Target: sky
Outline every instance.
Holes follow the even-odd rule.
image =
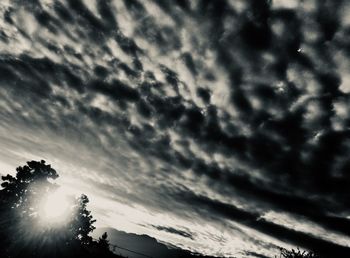
[[[272,257],[280,248],[325,246],[331,248],[350,247],[350,160],[350,115],[349,111],[350,85],[350,1],[312,0],[276,0],[272,1],[234,0],[175,0],[171,1],[151,0],[34,0],[28,1],[2,0],[0,6],[0,174],[15,173],[15,168],[29,160],[45,160],[55,168],[60,176],[58,183],[69,193],[86,193],[90,199],[90,207],[99,226],[107,226],[134,233],[147,234],[171,245],[208,255],[246,257]]]

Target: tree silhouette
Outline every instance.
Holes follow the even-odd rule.
[[[43,161],[33,161],[27,162],[27,165],[18,167],[16,170],[16,176],[7,175],[2,177],[3,183],[1,184],[2,188],[0,191],[0,222],[1,220],[0,236],[2,240],[0,246],[4,252],[10,252],[10,249],[16,250],[15,243],[21,241],[24,243],[30,242],[29,225],[33,224],[34,219],[35,220],[38,203],[35,201],[37,197],[52,190],[57,186],[48,180],[54,180],[59,176],[54,169],[53,169]]]
[[[30,208],[33,203],[29,199],[36,195],[41,194],[48,191],[57,186],[48,180],[55,180],[58,176],[57,172],[48,165],[47,166],[43,160],[39,162],[35,161],[26,162],[28,164],[22,167],[21,166],[16,169],[16,178],[10,175],[2,176],[3,183],[1,185],[3,188],[0,195],[1,199],[0,200],[2,206],[7,206],[13,209],[22,209],[22,215],[30,214]]]
[[[72,201],[69,216],[62,226],[56,227],[40,224],[40,204],[39,200],[48,196],[56,190],[59,186],[53,182],[58,176],[57,172],[42,160],[27,162],[27,165],[18,167],[15,176],[10,175],[2,176],[2,180],[0,192],[0,257],[14,257],[18,258],[31,257],[35,258],[46,257],[119,257],[110,252],[108,246],[107,234],[103,235],[98,242],[94,241],[89,235],[95,228],[93,225],[96,221],[87,207],[89,200],[87,196],[83,194],[77,198],[72,197]]]
[[[91,232],[96,228],[92,225],[96,222],[91,214],[91,211],[87,210],[87,205],[89,201],[88,197],[86,195],[82,194],[77,200],[77,208],[74,215],[73,219],[71,221],[70,225],[70,229],[73,234],[73,238],[77,240],[81,241],[81,243],[87,245],[92,243],[92,237],[88,235]]]

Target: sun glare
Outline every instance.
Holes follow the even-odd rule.
[[[40,216],[44,223],[53,224],[62,223],[67,219],[70,213],[71,208],[71,204],[67,195],[62,191],[59,190],[54,192],[45,198],[43,200],[41,204],[41,209]]]

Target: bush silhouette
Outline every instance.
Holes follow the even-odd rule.
[[[280,257],[283,258],[321,258],[320,256],[313,252],[301,251],[298,247],[295,251],[295,249],[289,250],[285,249],[281,249],[281,252]]]
[[[108,250],[109,250],[109,241],[107,240],[108,236],[106,231],[99,239],[98,242],[101,247],[102,248]]]

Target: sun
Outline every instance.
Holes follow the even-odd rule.
[[[56,224],[60,224],[67,220],[70,214],[71,209],[72,205],[70,201],[68,196],[61,190],[56,190],[56,191],[47,196],[42,199],[40,206],[40,215],[39,213],[40,218],[45,224],[49,224],[51,225]]]

